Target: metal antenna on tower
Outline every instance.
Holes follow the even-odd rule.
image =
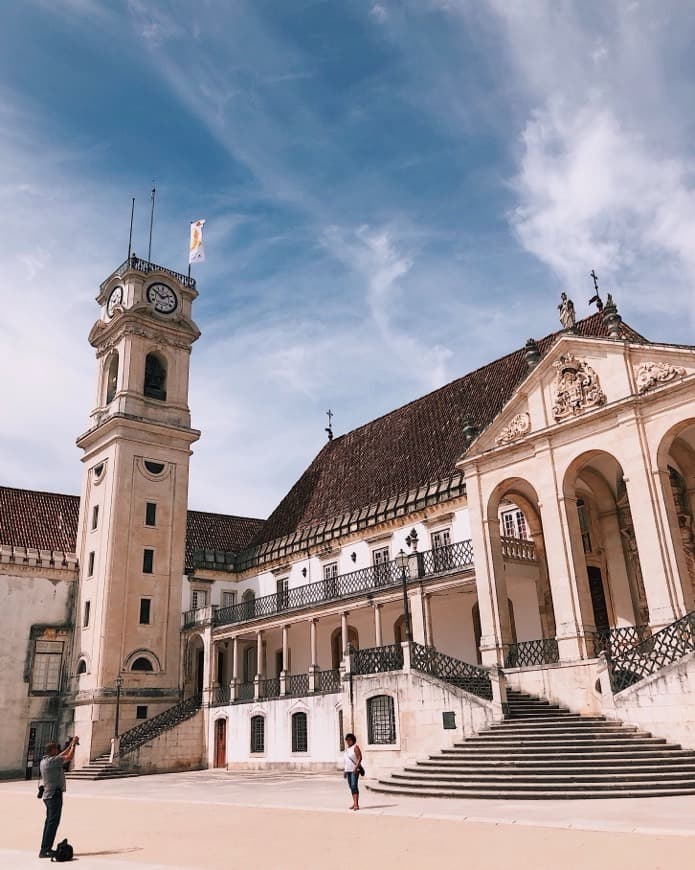
[[[127,259],[130,260],[131,256],[132,247],[132,243],[133,225],[134,215],[135,197],[132,197],[131,209],[130,224],[129,238],[128,249],[128,254]]]
[[[152,240],[153,224],[155,201],[156,191],[156,187],[153,179],[153,187],[151,193],[151,210],[149,232],[148,258],[148,262],[151,262],[151,254]]]

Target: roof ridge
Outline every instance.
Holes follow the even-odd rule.
[[[259,517],[255,517],[244,515],[223,513],[218,511],[210,511],[188,508],[186,513],[190,514],[192,513],[231,519],[248,520],[259,522],[265,522],[267,518]]]
[[[24,487],[17,487],[0,484],[0,490],[10,491],[19,493],[23,493],[29,492],[36,495],[44,495],[81,500],[81,496],[78,494],[63,493],[44,490],[31,489]]]

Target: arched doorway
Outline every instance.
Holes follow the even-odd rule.
[[[224,716],[215,720],[215,735],[214,764],[215,768],[222,768],[226,767],[226,751],[227,729],[227,720]]]
[[[674,590],[673,599],[683,603],[673,609],[688,612],[695,609],[695,420],[684,420],[669,430],[663,438],[657,452],[657,459],[667,520],[674,551],[678,588]]]
[[[563,488],[568,529],[577,585],[577,596],[583,631],[590,635],[595,631],[598,638],[595,652],[605,647],[605,643],[612,629],[649,625],[649,614],[632,518],[632,511],[621,465],[615,457],[604,451],[592,451],[577,458],[570,466],[565,476]]]
[[[205,661],[205,654],[203,641],[199,634],[194,634],[189,640],[186,647],[185,658],[184,683],[186,691],[186,696],[190,696],[202,694],[204,687]]]
[[[344,652],[342,648],[342,630],[339,628],[334,630],[331,636],[332,666],[334,670],[339,668],[342,663]],[[352,626],[348,626],[348,645],[355,649],[359,649],[359,637],[357,629]]]

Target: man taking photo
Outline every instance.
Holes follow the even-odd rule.
[[[64,765],[72,761],[76,747],[79,743],[79,739],[73,736],[68,743],[66,748],[60,753],[58,743],[50,742],[46,745],[46,754],[40,762],[40,773],[43,791],[43,800],[46,807],[46,815],[39,857],[44,858],[53,857],[53,846],[62,813],[63,793],[66,789]]]

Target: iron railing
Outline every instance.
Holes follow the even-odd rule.
[[[185,611],[182,615],[182,628],[185,629],[195,625],[203,624],[211,621],[213,617],[214,612],[217,608],[213,605]]]
[[[612,688],[615,693],[619,692],[676,661],[695,650],[695,610],[619,655],[607,657]]]
[[[403,651],[400,644],[396,644],[358,650],[350,649],[351,665],[351,672],[355,674],[371,674],[399,670],[403,669]]]
[[[299,586],[216,610],[213,616],[213,625],[219,626],[239,623],[272,616],[279,613],[306,608],[334,600],[352,597],[376,589],[395,587],[402,583],[402,571],[394,561],[378,565],[372,565],[347,574],[339,575],[333,578]],[[470,541],[462,541],[430,551],[415,554],[410,557],[410,565],[406,572],[409,581],[445,571],[473,568],[473,549]]]
[[[492,700],[492,684],[489,670],[485,668],[456,659],[439,652],[433,647],[427,647],[414,642],[410,646],[411,668],[435,677],[445,682],[455,686],[469,693],[488,700]]]
[[[270,698],[280,697],[280,680],[277,676],[276,678],[270,678],[259,680],[259,698],[269,699]]]
[[[290,674],[285,676],[285,689],[286,695],[298,697],[309,695],[309,674]]]
[[[138,271],[146,274],[155,271],[161,271],[175,278],[181,284],[186,287],[195,288],[196,284],[195,279],[181,273],[176,272],[170,269],[150,262],[134,255],[132,256],[115,269],[111,276],[100,286],[102,290],[113,275],[120,274],[129,269]]]
[[[209,706],[213,707],[222,706],[227,706],[230,702],[231,695],[230,694],[230,687],[228,683],[227,685],[218,685],[212,688]]]
[[[199,694],[184,700],[129,730],[120,736],[119,754],[124,755],[134,751],[149,741],[193,716],[200,709],[202,701],[201,695]]]
[[[630,651],[633,647],[647,639],[651,634],[651,628],[647,624],[637,626],[628,626],[598,630],[590,636],[590,645],[593,649],[593,654],[596,658],[601,652],[605,652],[607,656],[614,658]]]
[[[237,684],[236,697],[236,701],[245,702],[254,700],[255,689],[254,682],[241,682]]]
[[[559,663],[559,657],[557,638],[542,638],[537,640],[524,641],[513,644],[507,644],[504,648],[504,667],[513,668]]]
[[[316,672],[316,691],[325,693],[340,692],[342,689],[340,669],[331,669]]]

